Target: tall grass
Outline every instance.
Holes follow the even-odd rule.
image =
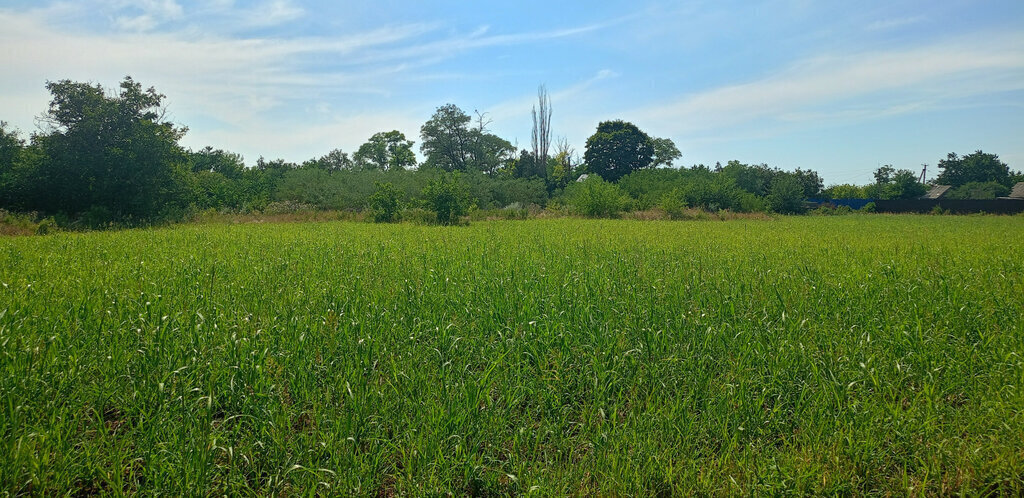
[[[213,225],[0,239],[0,489],[13,494],[117,493],[210,494],[650,494],[727,493],[1024,493],[1024,330],[1024,225],[1010,217],[857,216],[715,222],[647,222],[569,219],[485,222],[456,228],[352,223]]]

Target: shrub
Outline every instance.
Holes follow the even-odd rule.
[[[683,218],[684,212],[688,205],[685,199],[685,193],[682,189],[676,188],[663,196],[660,203],[660,207],[664,210],[667,216],[671,219],[679,219]]]
[[[468,188],[457,173],[443,175],[432,181],[424,188],[423,193],[427,207],[436,214],[437,223],[444,225],[453,225],[458,224],[462,216],[467,213],[469,206],[469,195]]]
[[[804,189],[800,182],[792,176],[789,175],[777,176],[773,181],[770,192],[767,199],[769,208],[775,212],[783,214],[793,214],[802,213],[805,209],[803,204],[804,200]]]
[[[404,221],[419,225],[431,225],[437,223],[437,217],[435,213],[423,208],[409,208],[401,211],[400,218]]]
[[[51,217],[44,219],[40,221],[36,227],[35,232],[38,235],[45,235],[51,233],[57,229],[57,225],[55,220]]]
[[[369,197],[370,207],[375,222],[380,223],[388,223],[398,221],[401,204],[401,193],[393,184],[376,182],[376,191]]]
[[[569,186],[565,191],[570,204],[574,206],[577,213],[589,217],[615,217],[625,208],[629,200],[616,185],[605,181],[596,174],[583,181]]]
[[[861,212],[870,213],[875,213],[876,211],[876,204],[873,202],[867,202],[860,210]]]

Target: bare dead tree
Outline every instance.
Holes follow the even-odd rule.
[[[533,126],[531,142],[533,155],[540,165],[546,167],[551,138],[550,122],[552,111],[549,97],[544,84],[538,88],[538,105],[532,109]]]
[[[478,132],[482,134],[487,133],[489,124],[494,120],[487,117],[487,112],[482,113],[477,110],[473,110],[477,117],[476,122],[476,127]]]

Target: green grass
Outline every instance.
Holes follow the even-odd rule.
[[[1021,494],[1024,490],[1024,223],[1021,217],[878,216],[692,222],[548,220],[487,222],[452,228],[350,223],[219,225],[0,239],[0,492],[53,495],[69,493],[258,494],[651,494],[799,492],[821,494],[914,493]]]

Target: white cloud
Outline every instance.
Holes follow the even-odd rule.
[[[288,0],[271,0],[271,1],[258,5],[250,9],[236,12],[235,16],[238,21],[237,24],[243,28],[261,28],[274,26],[287,23],[299,19],[305,15],[305,10]]]
[[[814,121],[826,115],[833,119],[867,119],[900,113],[922,111],[937,102],[995,92],[1024,89],[1024,36],[1017,34],[989,34],[983,37],[949,41],[928,46],[892,51],[820,57],[803,61],[776,74],[756,81],[720,87],[682,97],[673,102],[637,109],[626,114],[642,123],[651,123],[680,135],[701,132],[715,133],[732,126],[799,120]],[[858,100],[869,96],[880,104],[866,105]]]
[[[920,23],[926,20],[928,18],[919,15],[910,17],[894,18],[883,19],[875,21],[869,24],[865,29],[872,31],[890,30]]]
[[[89,32],[72,20],[90,8],[84,5],[57,4],[35,11],[0,10],[0,65],[6,69],[0,76],[0,105],[5,119],[24,130],[32,130],[33,117],[46,109],[45,81],[63,79],[98,82],[112,88],[125,74],[168,95],[169,115],[192,129],[183,142],[187,145],[213,145],[242,153],[252,160],[260,154],[284,156],[288,160],[303,160],[302,150],[318,149],[317,143],[354,148],[373,132],[398,128],[413,138],[434,107],[389,101],[394,83],[410,75],[429,77],[428,66],[467,50],[499,45],[523,44],[598,30],[597,25],[543,32],[491,35],[486,28],[437,40],[438,25],[423,23],[383,27],[331,36],[282,38],[230,36],[246,27],[267,26],[302,17],[305,11],[287,1],[275,0],[252,7],[233,8],[231,2],[215,1],[194,7],[199,14],[184,11],[174,0],[149,0],[128,8],[116,3],[114,12],[124,15],[113,19],[122,32]],[[190,26],[192,17],[219,9],[216,15],[233,20],[216,34]],[[164,25],[170,20],[179,21],[171,31]],[[375,95],[374,112],[365,97]],[[54,12],[67,21],[54,24]],[[345,118],[333,120],[327,110]]]

